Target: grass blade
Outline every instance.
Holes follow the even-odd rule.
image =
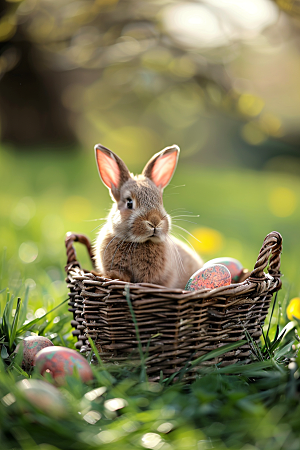
[[[104,365],[102,360],[99,354],[98,350],[95,345],[94,341],[92,340],[90,336],[87,336],[92,349],[101,368],[104,369]]]
[[[235,364],[220,368],[218,368],[218,373],[235,374],[242,374],[246,375],[251,373],[252,374],[255,372],[273,367],[273,363],[272,360],[265,360],[263,361],[256,362],[249,364],[243,364],[245,365],[239,364]]]
[[[179,371],[173,374],[168,378],[163,381],[167,383],[168,386],[171,383],[176,376],[179,376],[181,381],[187,372],[188,372],[193,368],[201,363],[214,358],[222,355],[227,352],[231,351],[243,345],[248,342],[246,340],[242,340],[231,344],[227,344],[204,355],[191,362],[190,362],[189,366],[185,365],[185,367]]]
[[[192,368],[193,367],[201,362],[203,362],[214,358],[222,355],[225,353],[235,349],[247,343],[247,341],[246,340],[242,340],[231,344],[227,344],[204,355],[198,358],[191,363]]]
[[[263,356],[260,348],[256,341],[255,342],[250,334],[247,329],[241,321],[240,323],[243,328],[248,344],[252,349],[254,354],[258,360],[263,361],[264,361],[264,357]]]
[[[61,307],[61,306],[69,300],[69,297],[62,302],[51,310],[49,311],[39,318],[37,318],[31,321],[17,330],[16,336],[18,336],[22,335],[25,331],[29,331],[34,325],[41,321],[54,311]]]
[[[97,348],[94,342],[91,338],[90,336],[87,336],[92,350],[100,366],[103,371],[102,374],[104,378],[106,385],[107,386],[111,386],[114,384],[115,380],[113,376],[107,371],[103,362],[100,356]],[[103,384],[103,378],[100,377],[100,380]]]
[[[10,317],[9,311],[12,310],[12,307],[10,307],[11,302],[12,304],[13,296],[11,299],[9,291],[8,293],[7,291],[6,300],[6,304],[3,312],[2,323],[2,331],[3,335],[8,342],[9,342],[9,338],[11,329],[10,325],[10,321],[11,315]]]
[[[19,297],[17,301],[17,304],[15,313],[12,325],[11,332],[9,338],[9,349],[11,352],[13,344],[15,340],[17,331],[17,327],[19,319],[21,304],[21,298]]]
[[[295,326],[295,323],[292,321],[290,321],[282,330],[276,339],[276,340],[273,341],[270,349],[271,352],[274,352],[275,350],[279,345],[282,340],[286,334],[290,332]]]
[[[143,382],[147,380],[146,367],[145,360],[145,356],[143,352],[140,336],[139,332],[138,325],[134,311],[132,305],[130,298],[130,296],[129,285],[125,285],[126,298],[134,324],[136,335],[138,343],[138,348],[140,356],[142,370],[141,371],[141,380],[139,381]]]
[[[275,352],[275,356],[276,360],[277,360],[288,353],[291,349],[293,342],[294,341],[292,341],[287,344],[279,349]]]
[[[277,304],[278,290],[275,295],[275,296],[272,308],[271,314],[269,319],[268,330],[267,328],[266,338],[270,337],[269,336],[269,334],[272,318],[274,313],[276,302]]]
[[[26,285],[24,297],[24,299],[22,302],[22,307],[20,312],[19,321],[20,324],[23,325],[26,319],[26,315],[28,310],[29,292],[30,289],[28,285]]]

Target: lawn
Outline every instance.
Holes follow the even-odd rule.
[[[50,413],[28,401],[18,389],[16,383],[29,376],[20,368],[20,360],[12,354],[19,339],[33,332],[49,337],[54,344],[74,348],[75,340],[71,334],[70,314],[67,310],[67,291],[64,269],[65,261],[64,234],[69,231],[87,234],[91,240],[95,239],[97,229],[110,208],[111,201],[107,191],[99,179],[92,151],[21,153],[4,147],[0,152],[0,246],[2,255],[1,270],[1,314],[5,319],[1,326],[0,393],[0,429],[1,449],[38,449],[42,450],[115,448],[186,449],[228,449],[237,450],[300,449],[299,370],[297,321],[292,322],[278,346],[270,354],[266,351],[253,357],[253,363],[247,366],[222,369],[215,367],[209,371],[202,369],[197,380],[189,386],[164,380],[160,383],[151,383],[142,378],[142,366],[133,371],[127,367],[93,366],[94,381],[83,385],[75,373],[59,391],[63,405],[61,413]],[[269,331],[269,337],[272,342],[287,324],[286,307],[291,299],[300,295],[299,265],[300,179],[286,174],[238,169],[197,167],[179,163],[177,172],[165,192],[165,206],[170,215],[189,214],[200,217],[183,217],[173,224],[187,229],[197,240],[177,227],[173,227],[196,248],[206,261],[219,256],[231,256],[239,259],[248,270],[253,268],[264,238],[271,230],[279,231],[283,237],[282,271],[283,287],[278,296]],[[78,258],[85,268],[91,267],[85,252],[78,244]],[[17,297],[22,299],[21,307],[17,309]],[[31,378],[42,378],[35,372]],[[4,307],[9,297],[9,309]],[[267,333],[269,317],[264,328]],[[142,167],[133,167],[138,172]]]

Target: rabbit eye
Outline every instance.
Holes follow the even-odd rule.
[[[127,208],[129,209],[133,209],[133,200],[131,198],[127,198],[126,203]]]

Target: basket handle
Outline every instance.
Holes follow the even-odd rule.
[[[77,257],[76,252],[74,246],[74,242],[79,242],[85,245],[89,254],[93,266],[95,269],[94,256],[92,250],[91,244],[89,240],[85,235],[68,232],[66,235],[65,240],[66,249],[67,257],[67,264],[66,268],[67,268],[71,265],[77,265],[81,267],[79,262],[77,261]]]
[[[281,285],[280,279],[281,275],[280,268],[280,257],[282,250],[282,237],[279,232],[273,231],[267,235],[264,241],[257,259],[257,261],[252,272],[250,273],[249,280],[254,282],[263,281],[266,277],[264,271],[269,262],[268,273],[273,277],[278,279],[279,284]]]

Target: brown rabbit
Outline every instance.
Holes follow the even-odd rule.
[[[97,270],[106,277],[135,283],[138,282],[158,284],[173,288],[184,288],[190,276],[203,265],[201,258],[185,244],[170,235],[171,225],[171,219],[164,209],[162,197],[163,190],[171,179],[177,164],[179,149],[176,145],[166,148],[152,157],[145,167],[141,175],[133,176],[119,157],[108,149],[99,144],[95,146],[96,160],[102,181],[109,189],[114,203],[108,217],[97,238],[95,248],[95,260]]]

